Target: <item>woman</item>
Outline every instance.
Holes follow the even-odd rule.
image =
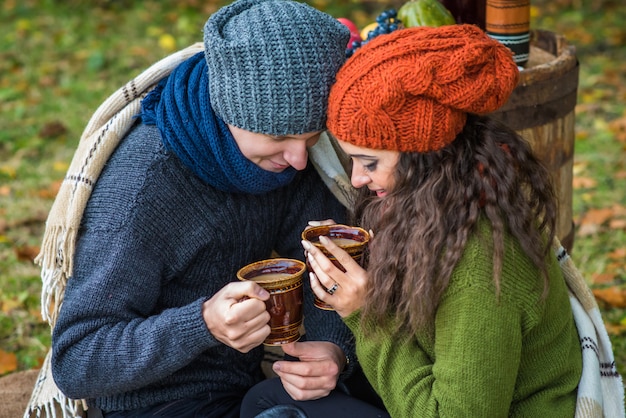
[[[573,416],[581,370],[581,350],[566,287],[550,245],[554,236],[557,203],[547,170],[534,157],[528,144],[510,129],[483,115],[503,105],[518,82],[518,70],[508,49],[469,24],[440,27],[403,29],[374,39],[357,51],[338,73],[329,98],[328,127],[353,162],[351,182],[360,192],[354,207],[354,222],[373,232],[366,268],[362,267],[326,238],[322,243],[343,265],[345,272],[335,266],[312,243],[302,241],[312,268],[311,285],[318,297],[333,306],[356,336],[357,356],[369,380],[392,417],[479,416]]]

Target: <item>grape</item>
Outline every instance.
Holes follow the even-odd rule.
[[[399,24],[400,22],[397,18],[397,11],[393,8],[381,12],[376,18],[377,25],[375,29],[369,32],[366,39],[360,42],[356,41],[346,50],[346,57],[348,58],[353,55],[355,51],[364,45],[370,40],[381,35],[390,33],[401,28]]]

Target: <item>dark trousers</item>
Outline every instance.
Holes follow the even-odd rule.
[[[336,417],[349,418],[390,418],[385,410],[381,400],[373,390],[359,368],[357,367],[352,377],[338,386],[329,396],[314,401],[295,401],[287,394],[278,378],[265,380],[251,388],[244,397],[239,393],[211,394],[199,397],[176,400],[135,410],[102,412],[93,408],[88,409],[88,418],[250,418],[254,417],[265,418],[332,418]]]
[[[106,412],[102,414],[102,418],[214,418],[239,418],[240,408],[242,400],[241,394],[235,393],[228,393],[226,394],[211,394],[207,396],[181,399],[130,411],[118,411]],[[88,418],[95,417],[97,412],[89,408]]]
[[[348,418],[390,418],[389,414],[384,410],[377,395],[372,391],[372,397],[360,399],[347,393],[346,386],[342,386],[343,389],[335,389],[329,396],[315,400],[307,401],[294,401],[284,389],[279,379],[275,378],[261,382],[248,391],[241,406],[241,418],[252,418],[256,417],[263,418],[331,418],[335,417]],[[361,395],[366,395],[369,390],[366,386],[357,386],[353,388]]]

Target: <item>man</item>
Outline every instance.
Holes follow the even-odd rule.
[[[307,161],[307,148],[315,144],[325,127],[327,94],[337,70],[343,62],[349,31],[335,19],[302,3],[280,0],[239,0],[211,15],[204,28],[204,52],[185,60],[143,100],[140,116],[103,167],[84,210],[63,303],[53,331],[52,371],[56,384],[69,399],[86,399],[90,413],[100,409],[105,417],[170,416],[238,417],[240,400],[248,389],[263,378],[260,365],[263,355],[262,341],[268,334],[267,292],[254,283],[236,281],[235,271],[250,262],[270,257],[274,251],[285,257],[303,259],[298,237],[310,219],[345,219],[344,209]],[[355,361],[352,336],[335,313],[314,309],[307,284],[305,307],[306,341],[287,345],[284,351],[300,361],[276,363],[285,388],[294,399],[303,400],[326,396],[334,389],[341,373],[349,377]]]

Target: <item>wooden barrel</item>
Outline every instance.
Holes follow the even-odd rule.
[[[575,135],[575,110],[577,94],[579,66],[575,54],[575,48],[561,36],[549,31],[532,30],[529,61],[521,72],[518,85],[505,105],[490,115],[505,123],[523,136],[530,144],[536,154],[543,162],[551,173],[558,196],[559,209],[556,233],[564,246],[571,252],[574,239],[574,231],[572,204],[573,162]]]

